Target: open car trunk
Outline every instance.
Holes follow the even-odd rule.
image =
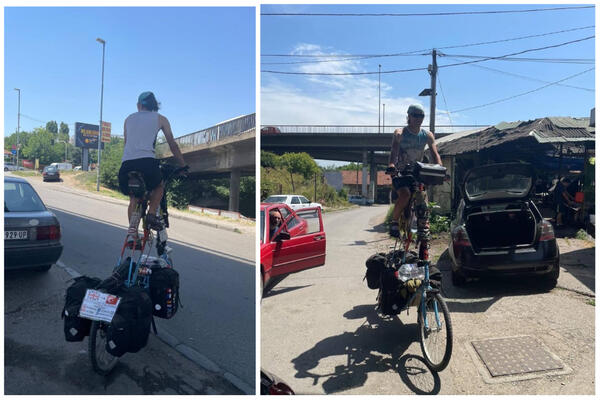
[[[536,231],[536,219],[534,214],[528,206],[526,202],[517,204],[496,205],[492,208],[488,209],[485,207],[474,207],[468,214],[466,218],[466,229],[474,249],[478,250],[503,247],[522,246],[531,245],[534,243]]]

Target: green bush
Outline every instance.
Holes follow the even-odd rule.
[[[110,143],[105,144],[105,148],[101,155],[100,166],[100,182],[106,187],[117,190],[119,189],[118,174],[121,165],[121,161],[123,153],[124,143],[122,139],[114,137],[112,138]]]

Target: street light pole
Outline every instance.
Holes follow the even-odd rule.
[[[105,43],[104,39],[98,38],[95,40],[102,44],[102,68],[101,93],[100,116],[99,130],[98,145],[98,153],[97,174],[97,191],[99,191],[99,186],[100,164],[101,153],[102,133],[102,121],[103,99],[103,92],[104,70]]]
[[[381,133],[380,124],[381,126],[381,78],[380,80],[381,72],[381,65],[379,64],[379,98],[378,121],[378,133]]]
[[[16,138],[16,163],[17,169],[18,171],[19,161],[19,142],[20,122],[20,89],[18,88],[13,89],[17,91],[18,91],[18,124]]]
[[[385,133],[385,103],[383,103],[383,117],[382,128],[382,132]]]

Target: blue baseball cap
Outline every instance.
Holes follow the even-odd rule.
[[[408,114],[415,114],[424,115],[424,110],[422,106],[418,104],[413,104],[411,105],[410,105],[407,111]]]

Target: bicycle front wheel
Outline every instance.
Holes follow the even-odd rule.
[[[452,351],[453,341],[453,333],[449,310],[445,302],[439,293],[428,294],[425,303],[425,308],[423,311],[423,303],[419,305],[418,325],[420,332],[420,339],[421,347],[426,364],[433,370],[439,372],[446,368],[450,360]]]
[[[89,351],[91,363],[94,371],[101,375],[108,375],[116,365],[118,362],[118,358],[112,355],[106,351],[106,343],[107,339],[106,330],[106,324],[97,321],[93,321],[90,329],[89,346]]]

